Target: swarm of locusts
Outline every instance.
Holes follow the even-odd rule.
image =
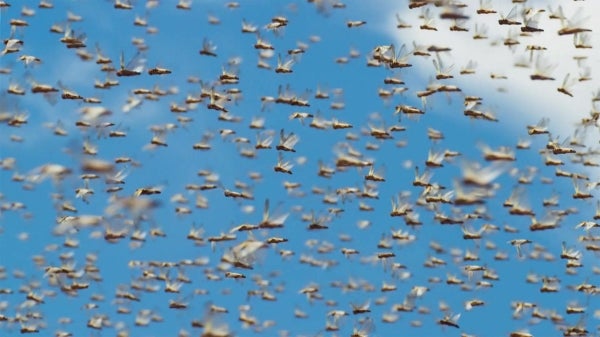
[[[346,1],[328,0],[265,1],[119,0],[91,1],[0,0],[0,336],[36,333],[43,336],[355,336],[600,336],[600,290],[600,201],[596,192],[600,184],[599,89],[594,87],[595,39],[593,1],[459,0]],[[569,111],[553,111],[562,103]]]

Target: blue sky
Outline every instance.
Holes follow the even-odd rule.
[[[571,56],[585,54],[593,76],[598,57],[594,49],[574,50],[571,37],[557,37],[558,22],[547,19],[548,3],[536,0],[526,5],[543,10],[539,24],[548,29],[513,48],[491,45],[507,35],[508,28],[496,25],[500,14],[485,16],[474,14],[479,4],[474,2],[464,11],[472,17],[465,25],[473,31],[475,23],[489,26],[487,41],[473,41],[471,33],[448,32],[449,22],[438,18],[441,9],[429,6],[439,31],[421,31],[420,9],[409,10],[407,3],[347,1],[345,9],[329,8],[323,14],[307,1],[277,2],[262,1],[240,2],[240,8],[229,9],[220,1],[193,1],[191,11],[176,10],[175,3],[164,1],[150,10],[143,1],[133,1],[133,10],[116,10],[111,1],[54,1],[54,9],[39,9],[35,1],[12,4],[0,11],[1,36],[25,41],[19,52],[2,55],[0,65],[12,72],[0,77],[3,89],[16,82],[28,92],[23,96],[1,94],[0,113],[26,113],[29,121],[19,128],[0,123],[0,159],[15,158],[14,168],[1,171],[0,264],[7,272],[0,285],[14,292],[0,295],[7,308],[0,313],[12,318],[39,310],[42,320],[31,320],[45,336],[61,329],[78,335],[111,335],[126,329],[133,336],[172,336],[182,329],[196,336],[203,332],[189,324],[194,319],[223,324],[236,336],[275,335],[287,330],[291,336],[349,336],[367,316],[374,321],[371,336],[456,336],[462,333],[478,336],[499,336],[526,329],[535,336],[558,335],[558,326],[546,320],[530,324],[531,309],[513,320],[513,301],[533,302],[547,315],[554,311],[563,316],[565,325],[584,324],[589,331],[596,330],[595,300],[568,288],[584,282],[597,284],[595,257],[577,238],[585,233],[574,226],[593,217],[597,199],[574,200],[572,179],[555,177],[555,168],[546,166],[538,151],[546,146],[547,135],[528,136],[526,126],[549,116],[552,135],[564,139],[573,135],[575,123],[588,114],[594,81],[578,82],[573,86],[574,98],[555,92],[567,72],[574,78],[579,70]],[[444,161],[444,168],[432,168],[434,182],[452,189],[460,182],[465,164],[477,162],[486,167],[480,148],[485,144],[493,149],[509,145],[518,159],[506,166],[485,206],[489,219],[471,219],[466,225],[476,230],[489,223],[501,229],[484,235],[483,240],[464,240],[460,225],[440,225],[426,207],[414,206],[424,225],[410,228],[401,217],[390,217],[390,200],[404,191],[413,206],[424,188],[412,186],[415,165],[424,170],[428,151],[458,150],[462,155]],[[129,236],[113,244],[93,236],[108,226],[133,230],[122,223],[133,216],[125,211],[122,219],[109,215],[110,198],[103,178],[88,182],[94,193],[86,204],[74,191],[84,186],[80,164],[91,158],[81,151],[84,140],[97,146],[97,158],[109,161],[127,155],[142,165],[119,165],[128,173],[117,197],[130,197],[140,187],[159,186],[162,194],[140,197],[160,202],[136,227],[147,232],[158,226],[168,237],[147,239],[139,248],[131,248]],[[455,77],[442,83],[459,85],[463,92],[429,97],[425,109],[416,93],[435,81],[434,57],[409,56],[412,67],[398,70],[365,66],[373,48],[394,44],[397,51],[404,43],[410,52],[414,43],[451,46],[452,52],[439,55]],[[200,94],[200,85],[186,82],[190,75],[214,84],[230,58],[240,58],[238,85],[215,85],[215,93],[239,87],[243,98],[226,104],[229,115],[242,117],[241,123],[218,121],[218,111],[207,109],[208,99],[182,114],[194,120],[183,126],[169,109],[170,103],[182,104],[188,94]],[[125,302],[132,314],[117,314],[116,291],[142,276],[142,268],[129,268],[129,261],[177,261],[207,257],[207,266],[171,268],[167,277],[174,278],[180,270],[193,281],[183,285],[179,294],[164,293],[164,281],[145,281],[160,288],[156,293],[130,290],[142,300]],[[348,131],[361,137],[349,143],[387,179],[376,184],[379,199],[339,198],[336,205],[325,204],[313,187],[334,195],[339,188],[364,186],[368,168],[338,171],[329,179],[317,176],[319,160],[332,168]],[[99,121],[115,123],[111,130],[127,131],[126,138],[111,138],[75,127],[81,111],[92,104],[30,93],[31,80],[72,90],[85,97],[97,96],[112,114]],[[98,283],[85,274],[82,279],[91,285],[72,298],[61,292],[32,261],[34,255],[44,255],[44,266],[60,266],[60,254],[72,252],[76,270],[84,268],[87,253],[97,254],[102,281]],[[528,166],[538,169],[531,184],[525,186],[523,199],[541,220],[549,210],[576,207],[580,212],[563,217],[557,230],[530,232],[531,217],[511,215],[502,204],[511,194]],[[96,44],[118,69],[121,52],[128,61],[137,53],[131,37],[142,37],[150,48],[137,58],[146,60],[144,74],[134,77],[109,76],[120,84],[106,91],[93,88],[94,81],[108,78],[95,62]],[[266,198],[274,214],[290,213],[283,228],[235,233],[236,240],[198,246],[186,238],[190,228],[203,228],[205,238],[220,235],[243,223],[259,224]],[[528,79],[533,69],[517,69],[512,64],[530,42],[548,46],[543,55],[556,65],[552,74],[557,80],[544,83]],[[221,257],[251,237],[262,242],[276,235],[290,241],[259,250],[251,271],[220,264]],[[69,25],[78,35],[85,32],[85,43],[94,60],[85,62],[48,30],[52,24],[66,25],[68,10],[84,18]],[[64,248],[65,236],[52,235],[58,216],[103,215],[102,226],[81,229],[67,237],[79,240],[79,248]],[[258,132],[247,127],[254,116],[265,118],[265,129],[274,132],[273,149],[257,150],[254,160],[240,156],[235,137],[247,137],[253,149]],[[385,324],[380,318],[407,297],[413,286],[426,286],[431,290],[415,301],[416,307],[428,307],[430,314],[398,312],[398,322]],[[257,68],[256,35],[240,33],[242,20],[258,25],[260,36],[275,46],[269,70]],[[122,108],[135,89],[176,87],[178,93],[147,101],[127,113]],[[296,111],[353,124],[349,130],[318,130],[310,127],[311,117],[302,122],[288,119]],[[465,94],[483,97],[482,110],[494,112],[499,122],[472,120],[463,115]],[[309,108],[272,103],[263,109],[261,97],[278,95],[278,88],[289,86],[296,96],[310,100]],[[535,242],[556,258],[551,262],[529,258],[533,245],[524,246],[524,260],[507,241],[524,238]],[[500,275],[491,288],[477,288],[480,272],[470,278],[462,272],[468,264],[480,265]],[[60,182],[31,180],[48,163],[60,164],[73,170]],[[393,262],[404,264],[411,277],[400,278],[385,265],[363,261],[385,251],[394,252]],[[387,76],[400,76],[408,89],[384,102],[377,94]],[[560,258],[562,241],[583,253],[576,275],[565,274],[565,260]],[[47,291],[45,302],[27,310],[20,287],[32,281],[41,283],[36,293]],[[260,324],[271,319],[276,324],[260,333],[241,325],[239,305],[247,305]],[[540,293],[541,283],[526,284],[527,273],[561,278],[559,293]],[[301,41],[309,48],[295,60],[290,74],[276,74],[277,55],[285,59]],[[198,170],[209,170],[219,175],[218,189],[199,192],[186,191],[185,185],[205,183]],[[153,134],[149,127],[174,122],[178,127],[164,136],[168,146],[147,149]],[[383,141],[362,132],[372,127],[401,125],[408,128]],[[281,128],[300,137],[293,153],[275,150]],[[274,303],[247,296],[248,291],[259,289],[252,277],[270,281],[263,289],[278,296]],[[310,213],[331,219],[326,230],[309,231],[301,215]],[[248,184],[254,200],[224,198],[223,189],[237,190],[236,181]],[[134,325],[135,314],[146,308],[165,318],[142,328]],[[452,314],[461,314],[458,329],[435,324],[446,315],[437,308],[446,302]],[[569,155],[561,155],[564,170],[584,173],[597,182],[597,169],[569,163]],[[343,310],[351,313],[339,321],[339,332],[324,332],[330,310]],[[20,18],[23,4],[35,10],[35,16],[23,18],[30,24],[11,33],[9,19]],[[57,210],[50,196],[59,192],[78,209],[76,215]],[[368,282],[375,290],[343,291],[330,285],[334,282]],[[393,114],[397,105],[412,105],[427,111],[417,118]],[[592,14],[593,4],[561,1],[564,13],[571,18],[579,7]],[[86,327],[87,319],[106,314],[112,323],[99,332]],[[176,214],[172,196],[181,193],[189,200],[190,215]],[[294,164],[291,175],[273,172],[279,153]],[[452,261],[451,249],[479,253],[479,261]],[[290,22],[276,34],[264,28],[274,16],[285,16]],[[304,255],[338,263],[324,269],[299,263]],[[310,302],[300,289],[317,283],[324,299]],[[391,231],[401,229],[417,238],[405,245],[391,240]],[[470,292],[444,283],[448,274],[457,275],[473,288]],[[209,151],[196,151],[191,147],[208,132],[214,134]],[[293,196],[282,187],[285,181],[300,182],[304,197]],[[137,14],[159,31],[153,35],[132,24]],[[3,335],[19,335],[20,323],[0,322]],[[199,55],[204,38],[215,44],[217,57]],[[331,109],[335,89],[343,89],[344,110]],[[565,314],[565,308],[571,301],[587,307],[585,314]],[[584,144],[593,150],[598,142],[596,127],[590,127]],[[458,75],[469,59],[478,62],[476,75]],[[422,264],[433,255],[446,261],[448,265],[429,269]],[[149,76],[146,70],[159,65],[173,71],[169,76]],[[96,309],[83,309],[94,293],[106,296]],[[351,304],[370,303],[371,313],[353,315]],[[541,202],[556,192],[561,206],[546,209]],[[40,57],[41,64],[26,66],[18,59],[22,54]],[[436,142],[427,138],[428,127],[443,132],[445,139]],[[189,302],[187,310],[168,309],[169,299]],[[209,209],[194,208],[197,192],[208,199]],[[60,123],[69,135],[57,137],[48,123]],[[227,314],[207,314],[210,303],[229,309]],[[532,140],[530,150],[514,150],[519,138]],[[466,311],[465,300],[484,300],[486,305]],[[245,274],[246,280],[226,279],[224,269]],[[397,30],[396,13],[414,28]],[[438,254],[428,247],[432,241],[442,244],[447,253]],[[331,93],[327,101],[314,98],[318,87]],[[498,13],[508,13],[513,5],[508,0],[497,6]],[[354,247],[360,254],[346,258],[339,250]],[[377,248],[383,236],[390,238],[392,249]],[[454,206],[440,203],[438,210],[450,216]],[[394,292],[380,292],[383,282],[397,285]],[[365,26],[348,28],[348,20],[366,20]],[[224,138],[218,135],[221,129],[233,129],[237,134]],[[294,318],[295,308],[308,313],[308,319]],[[497,251],[508,254],[507,262],[493,259]],[[517,234],[501,231],[506,224],[521,230]],[[359,211],[360,201],[375,208],[371,212]],[[336,217],[327,211],[331,206],[345,209]],[[292,250],[296,255],[283,259],[278,250]],[[474,206],[456,206],[464,214],[476,210]],[[490,73],[507,75],[507,80],[491,80]],[[220,281],[207,281],[207,272],[221,276]],[[253,182],[248,173],[259,172],[263,178]],[[10,210],[14,202],[22,202],[26,209]],[[71,316],[73,323],[62,325],[58,318]],[[15,174],[25,175],[26,182],[11,181]],[[209,14],[221,20],[217,26],[208,22]],[[348,56],[352,47],[361,53],[356,59]],[[317,250],[330,244],[334,248],[327,254]],[[347,65],[334,62],[338,57],[348,57]],[[357,223],[368,219],[370,226],[360,229]],[[431,277],[442,278],[442,284],[429,283]],[[47,251],[46,246],[58,243],[57,251]],[[365,147],[370,143],[380,146],[376,152]],[[542,184],[541,177],[552,178],[552,184]],[[11,135],[22,137],[24,142],[11,141]],[[494,243],[498,249],[486,249],[486,242]],[[22,271],[26,277],[18,279],[13,272]],[[209,291],[204,295],[194,294],[198,288]],[[423,323],[418,329],[410,325],[417,320]],[[350,242],[340,240],[341,234],[350,236]],[[310,36],[319,36],[320,42],[310,42]],[[305,243],[318,240],[313,249]],[[591,32],[592,43],[599,38]],[[385,304],[375,304],[383,296]]]

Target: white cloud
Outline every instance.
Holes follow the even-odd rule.
[[[475,14],[480,5],[473,3],[463,12],[471,18],[463,24],[469,32],[458,32],[448,29],[455,21],[440,19],[439,15],[443,9],[430,6],[437,31],[419,29],[424,22],[419,16],[424,12],[420,9],[396,8],[385,23],[385,30],[398,47],[404,44],[411,50],[414,42],[418,45],[428,46],[433,45],[453,48],[450,53],[439,53],[445,65],[454,65],[452,72],[454,78],[446,81],[459,86],[465,95],[476,95],[484,98],[484,106],[491,107],[503,123],[508,122],[514,127],[521,128],[524,135],[526,124],[536,123],[543,117],[550,117],[549,130],[561,139],[573,135],[577,123],[584,117],[588,117],[592,107],[591,98],[598,89],[595,79],[600,75],[600,56],[591,49],[575,48],[573,35],[559,36],[558,31],[561,27],[561,20],[549,19],[550,11],[546,1],[528,1],[525,5],[536,10],[544,10],[539,16],[539,25],[544,31],[521,36],[520,26],[498,25],[501,15],[509,13],[514,4],[507,1],[501,3],[493,2],[493,8],[499,13],[483,15]],[[593,29],[594,13],[600,13],[600,3],[588,1],[584,2],[561,1],[552,3],[554,12],[561,3],[565,17],[571,18],[576,14],[585,27]],[[411,56],[410,61],[413,67],[427,79],[435,77],[436,72],[432,60],[436,58],[433,52],[430,58]],[[534,73],[537,56],[551,66],[553,81],[532,81],[529,76]],[[557,92],[567,73],[573,85],[570,89],[574,97]],[[472,75],[459,75],[460,70],[471,60],[477,61],[476,73]],[[594,148],[598,143],[598,130],[589,130],[585,144]],[[487,26],[487,39],[473,40],[476,25],[480,27]],[[600,47],[600,34],[593,32],[587,34],[591,46]],[[396,11],[406,23],[411,24],[413,28],[397,29]],[[512,33],[511,37],[518,39],[519,44],[510,48],[504,45],[504,40]],[[516,60],[532,61],[529,68],[514,67]],[[544,46],[547,50],[531,52],[527,50],[528,45]],[[577,81],[587,67],[591,81]],[[508,79],[491,79],[491,74],[505,75]],[[579,66],[573,56],[586,56]],[[423,90],[427,82],[419,88],[410,87],[415,91]],[[523,22],[523,17],[519,14],[515,19]],[[519,13],[525,7],[517,6]],[[500,87],[504,94],[497,93]]]

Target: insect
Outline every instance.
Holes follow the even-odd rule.
[[[120,69],[115,74],[120,77],[124,77],[137,76],[141,74],[144,68],[145,60],[139,52],[126,64],[125,63],[124,52],[122,52],[120,58]]]
[[[210,41],[206,38],[204,38],[202,43],[202,47],[199,52],[200,55],[210,56],[215,57],[217,57],[216,51],[217,47]]]
[[[503,25],[520,25],[523,24],[519,21],[515,20],[516,17],[518,13],[517,12],[517,7],[516,5],[511,8],[511,9],[507,15],[501,15],[501,19],[498,20],[498,24]]]

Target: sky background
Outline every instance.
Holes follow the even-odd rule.
[[[144,1],[133,1],[133,10],[116,10],[111,1],[55,1],[53,9],[37,9],[38,2],[15,2],[0,11],[1,37],[23,39],[21,51],[1,56],[0,65],[12,72],[0,77],[3,89],[16,82],[28,92],[25,96],[0,95],[0,112],[28,114],[28,123],[18,128],[0,123],[0,159],[15,158],[14,169],[1,171],[0,264],[6,271],[0,286],[14,291],[0,296],[4,316],[13,317],[37,310],[43,314],[39,329],[44,336],[61,329],[77,335],[113,335],[125,329],[133,336],[173,336],[182,329],[196,336],[203,331],[190,325],[192,319],[222,323],[236,336],[289,334],[293,336],[349,336],[366,316],[373,320],[372,336],[456,336],[464,333],[479,336],[504,336],[524,328],[536,336],[557,335],[557,327],[547,319],[530,325],[530,311],[513,320],[512,301],[534,302],[544,313],[555,311],[564,317],[564,325],[582,324],[596,332],[595,299],[569,289],[568,285],[597,282],[595,257],[577,239],[585,233],[574,225],[594,217],[596,199],[574,201],[572,179],[556,177],[538,153],[547,143],[547,135],[528,136],[526,126],[548,117],[550,131],[561,140],[573,135],[576,123],[590,112],[592,94],[598,89],[593,80],[573,84],[573,98],[556,92],[566,74],[577,79],[580,68],[571,57],[584,54],[593,79],[599,58],[594,49],[574,49],[572,36],[558,36],[560,21],[547,19],[550,2],[528,1],[525,6],[547,10],[539,16],[544,32],[521,39],[512,50],[501,43],[511,29],[496,22],[514,6],[510,1],[493,2],[498,14],[476,15],[479,2],[468,2],[466,32],[449,32],[450,21],[439,19],[440,8],[429,6],[437,32],[420,30],[422,9],[409,10],[407,1],[347,1],[345,9],[335,9],[326,1],[304,2],[240,1],[240,8],[230,9],[221,1],[193,1],[189,11],[177,10],[174,2],[162,1],[157,8],[147,9]],[[423,170],[428,151],[454,150],[463,153],[432,172],[434,181],[452,190],[469,161],[487,166],[479,147],[515,146],[520,138],[532,140],[530,150],[514,150],[517,158],[496,180],[498,188],[485,204],[489,218],[471,220],[467,225],[478,230],[484,223],[519,228],[518,234],[495,231],[479,241],[463,240],[460,225],[439,225],[425,207],[414,207],[424,225],[412,229],[399,217],[390,217],[390,199],[405,191],[414,205],[423,188],[412,186],[415,164]],[[128,174],[119,197],[131,196],[139,187],[160,186],[162,194],[144,197],[161,202],[139,226],[144,232],[159,226],[168,237],[147,239],[139,248],[131,249],[129,237],[112,244],[91,234],[116,221],[106,211],[111,202],[103,178],[89,182],[94,191],[87,204],[74,193],[85,184],[81,181],[82,143],[87,140],[98,147],[97,158],[111,161],[118,156],[130,156],[141,166],[123,166]],[[217,236],[243,223],[259,224],[266,198],[275,214],[290,213],[283,229],[252,231],[254,239],[282,236],[290,241],[260,250],[253,270],[230,269],[248,276],[242,280],[227,279],[217,267],[222,256],[249,237],[246,232],[238,232],[234,241],[199,246],[185,238],[191,227],[202,228],[204,237]],[[415,93],[435,81],[434,57],[409,56],[412,67],[399,70],[365,66],[374,47],[392,44],[413,50],[413,44],[449,46],[453,51],[439,55],[455,77],[443,82],[459,86],[463,93],[437,94],[427,99],[426,108]],[[182,286],[180,294],[164,293],[164,281],[146,281],[161,287],[154,293],[132,290],[141,300],[124,304],[133,314],[116,313],[115,292],[142,275],[142,268],[128,268],[128,261],[177,261],[208,257],[207,266],[180,268],[193,282]],[[170,103],[182,104],[188,94],[200,94],[200,85],[186,82],[191,75],[213,84],[230,58],[240,58],[238,85],[215,85],[217,93],[233,87],[243,90],[240,101],[226,104],[230,115],[242,117],[240,123],[218,121],[218,112],[206,108],[207,100],[184,114],[194,120],[183,126],[169,109]],[[379,199],[338,198],[337,205],[328,205],[311,189],[318,187],[330,194],[343,187],[363,187],[368,169],[348,169],[328,179],[317,176],[319,162],[335,168],[335,159],[348,131],[361,136],[350,144],[384,174],[386,182],[376,183]],[[102,282],[87,279],[91,286],[71,298],[52,286],[31,257],[43,254],[47,267],[60,265],[59,254],[73,252],[76,270],[84,266],[86,254],[97,253]],[[548,213],[541,200],[558,193],[561,209],[576,207],[580,212],[562,218],[558,230],[529,232],[529,216],[513,216],[501,205],[518,185],[517,178],[530,167],[538,169],[531,185],[525,185],[523,199],[541,220]],[[112,114],[101,120],[116,124],[111,130],[127,131],[126,138],[108,138],[93,130],[83,131],[74,126],[82,108],[94,105],[30,93],[32,82],[59,86],[58,82],[85,97],[97,96]],[[95,62],[96,44],[117,68],[121,52],[128,61],[137,53],[131,37],[142,37],[150,48],[137,58],[145,60],[145,72],[137,77],[118,77],[119,85],[108,90],[94,89],[94,81],[108,78]],[[58,216],[102,215],[105,219],[99,228],[85,228],[68,237],[80,240],[78,249],[64,247],[65,236],[52,235]],[[542,56],[556,66],[551,73],[555,81],[530,81],[536,58],[529,69],[514,68],[514,60],[526,54],[527,43],[547,46]],[[77,35],[85,33],[85,45],[95,59],[85,62],[59,41],[61,35],[48,32],[52,24],[66,25],[68,10],[84,19],[69,24]],[[265,118],[265,129],[275,132],[272,150],[257,150],[255,159],[241,157],[234,137],[248,137],[251,149],[259,132],[248,127],[253,117]],[[430,308],[429,314],[399,312],[397,323],[382,323],[381,316],[406,297],[413,286],[427,286],[430,290],[415,305]],[[282,128],[299,136],[296,152],[281,154],[294,164],[292,175],[276,173],[278,132]],[[363,263],[363,259],[388,250],[376,247],[382,236],[390,237],[395,262],[404,264],[411,277],[402,280],[381,263]],[[256,35],[240,33],[242,19],[259,26],[260,36],[275,46],[270,70],[257,68]],[[144,103],[127,113],[122,107],[134,89],[176,87],[179,93]],[[556,258],[553,262],[519,258],[508,240],[526,238],[542,246]],[[350,123],[355,127],[347,130],[317,130],[288,116],[298,111]],[[15,173],[31,178],[47,163],[61,164],[74,171],[61,181],[13,182]],[[464,94],[483,97],[482,110],[494,112],[499,122],[472,120],[463,114]],[[372,312],[341,318],[338,333],[324,331],[328,311],[336,309],[352,312],[352,305],[370,302]],[[309,99],[310,108],[271,103],[264,108],[260,97],[278,95],[278,88],[289,86],[295,95]],[[491,288],[477,289],[478,273],[470,280],[462,271],[466,264],[483,265],[500,275]],[[572,18],[580,8],[589,25],[594,22],[594,2],[551,2],[553,11],[560,4],[566,17]],[[565,275],[565,260],[560,259],[562,241],[584,253],[576,275]],[[246,304],[260,323],[273,319],[276,324],[260,333],[245,328],[238,319],[240,305]],[[45,302],[27,310],[21,286],[39,281],[38,293],[52,289],[57,295],[45,297]],[[296,60],[290,74],[276,74],[277,55],[286,56],[301,41],[309,46]],[[540,284],[525,283],[527,273],[560,277],[560,293],[539,293]],[[385,101],[376,95],[388,76],[400,76],[408,90]],[[168,147],[147,149],[152,137],[150,126],[175,123],[179,127],[165,136]],[[393,139],[382,141],[360,133],[369,126],[404,125],[407,131],[393,133]],[[188,192],[184,185],[204,183],[197,171],[210,170],[220,176],[217,190]],[[257,289],[253,274],[270,281],[265,289],[278,296],[274,303],[247,297],[247,291]],[[326,230],[308,231],[300,216],[308,213],[331,218]],[[234,200],[223,196],[223,189],[237,190],[236,181],[249,184],[254,200]],[[461,314],[459,330],[436,324],[445,314],[438,309],[440,302],[447,303],[452,314]],[[136,328],[134,316],[144,308],[160,314],[165,321]],[[446,278],[447,274],[459,276],[474,289],[462,292],[459,286],[428,283],[430,277]],[[61,192],[77,209],[77,215],[56,210],[50,195]],[[30,25],[11,32],[9,19],[20,18],[23,4],[35,10],[34,17],[23,17]],[[569,163],[569,156],[558,156],[567,163],[561,169],[584,173],[597,182],[598,169]],[[88,318],[105,313],[112,323],[99,333],[85,326]],[[330,285],[334,282],[369,282],[375,290],[343,291]],[[177,215],[171,197],[181,192],[189,199],[190,215]],[[404,104],[423,108],[426,114],[416,117],[394,115],[395,106]],[[480,261],[452,263],[451,250],[478,252]],[[276,34],[264,28],[275,15],[287,16],[289,23]],[[331,268],[319,268],[299,263],[302,256],[338,262]],[[400,229],[414,235],[417,240],[403,245],[391,240],[391,231]],[[191,147],[208,132],[214,134],[211,151],[196,151]],[[309,301],[300,289],[317,283],[324,300]],[[282,187],[285,181],[300,182],[304,197],[292,196]],[[1,335],[19,335],[19,323],[0,322]],[[204,38],[215,43],[217,57],[199,55]],[[588,307],[585,314],[566,315],[565,306],[573,301]],[[448,261],[446,266],[430,269],[422,265],[432,255]],[[153,35],[132,24],[137,15],[159,31]],[[584,144],[597,149],[599,130],[590,127]],[[472,40],[475,24],[488,26],[487,40]],[[484,248],[488,240],[509,256],[507,261],[494,260],[495,251]],[[169,76],[149,76],[146,70],[157,65],[172,70]],[[28,67],[18,60],[20,55],[37,55],[43,62]],[[94,293],[106,296],[96,309],[83,309]],[[477,62],[476,75],[458,75],[470,59]],[[428,127],[442,131],[446,139],[435,142],[427,138]],[[168,309],[170,299],[188,301],[187,310]],[[478,297],[486,305],[466,311],[464,302]],[[209,209],[194,208],[197,193],[208,199]],[[210,303],[228,308],[227,314],[208,314]],[[58,138],[48,123],[62,125],[69,135]],[[340,251],[343,247],[359,249],[360,254],[346,259]],[[437,255],[428,245],[433,241],[443,245],[447,253]],[[331,93],[328,100],[314,99],[318,87]],[[396,284],[397,290],[386,293],[379,291],[383,282]],[[397,30],[396,14],[414,27]],[[366,20],[362,27],[347,28],[347,20]],[[346,104],[343,110],[331,110],[330,103],[340,100]],[[237,133],[224,139],[218,134],[221,129],[233,129]],[[318,253],[318,245],[333,244],[331,253]],[[206,280],[207,269],[223,278],[218,281]],[[360,200],[375,208],[370,212],[359,211]],[[283,260],[278,250],[293,250],[295,255]],[[308,313],[308,319],[294,318],[295,308]],[[328,213],[329,206],[345,209],[335,217]],[[250,180],[248,172],[261,172],[260,181]],[[452,205],[440,205],[439,210],[451,215]],[[590,32],[590,44],[597,45],[598,33]],[[490,79],[490,73],[507,75],[505,80]],[[72,324],[58,323],[59,317],[72,317]],[[361,53],[356,59],[348,56],[352,47]],[[319,240],[316,248],[307,247],[306,240]],[[339,57],[349,57],[347,65],[334,62]],[[357,223],[367,219],[371,224],[362,230]],[[333,90],[343,88],[343,96],[335,99]],[[377,151],[365,149],[368,143],[380,145]],[[220,24],[209,24],[209,15],[220,19]],[[542,184],[541,177],[552,177],[552,184]],[[351,237],[350,243],[339,240],[342,233]],[[14,202],[22,202],[25,208],[13,210]],[[206,295],[194,294],[194,289],[207,289]],[[415,319],[423,323],[420,328],[410,327]],[[51,244],[60,245],[56,252],[46,249]],[[382,305],[374,303],[380,296],[388,300]],[[22,142],[11,141],[12,134],[23,138]],[[526,255],[534,250],[531,244],[523,249]],[[310,36],[319,36],[320,42],[309,42]],[[463,212],[472,212],[475,207],[462,207]]]

